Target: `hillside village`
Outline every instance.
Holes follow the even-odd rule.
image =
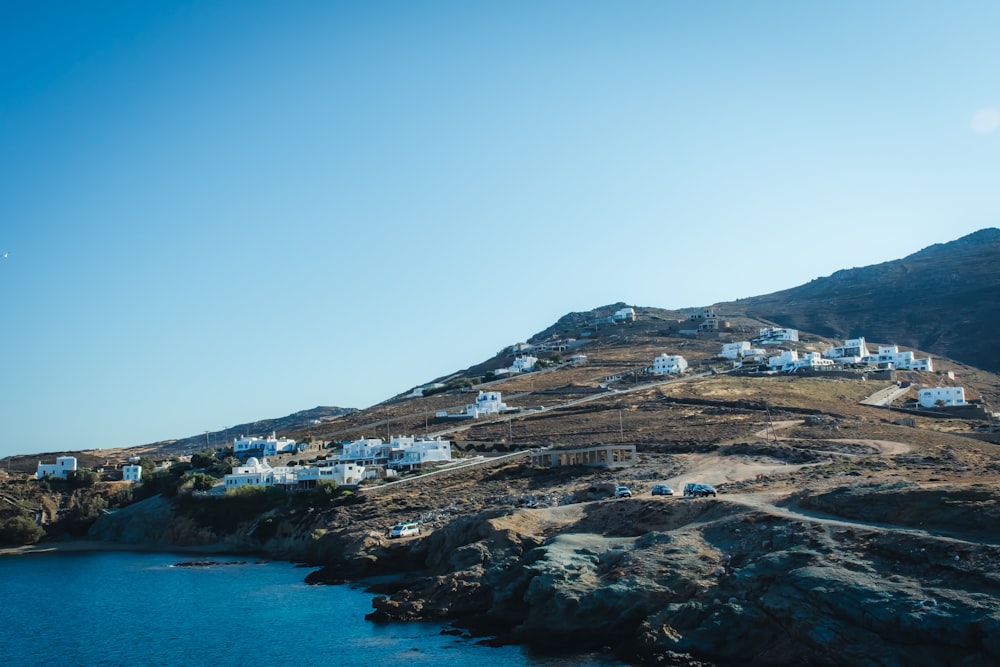
[[[631,317],[615,319],[621,305],[566,318],[546,333],[506,348],[483,364],[443,377],[370,408],[325,419],[307,419],[287,432],[236,436],[222,446],[188,445],[181,451],[160,445],[116,451],[57,453],[14,461],[0,496],[29,516],[43,536],[19,524],[21,540],[43,539],[42,549],[72,536],[118,545],[198,548],[257,553],[325,566],[308,577],[311,582],[354,581],[381,574],[405,574],[373,599],[373,620],[447,618],[510,642],[567,645],[582,629],[630,660],[736,659],[729,646],[781,656],[782,664],[815,661],[832,650],[854,661],[867,654],[906,655],[908,664],[929,664],[922,655],[997,655],[979,637],[1000,636],[1000,587],[987,574],[1000,570],[998,494],[985,484],[1000,484],[1000,433],[994,412],[1000,378],[972,367],[856,337],[838,341],[752,319],[718,316],[710,309],[681,313],[633,307]],[[899,644],[893,627],[876,624],[861,632],[848,610],[875,604],[910,626],[936,613],[915,644]],[[798,597],[802,585],[838,588],[837,600]],[[698,629],[723,622],[735,639],[722,645]],[[810,640],[809,627],[852,639],[853,644]],[[906,561],[911,549],[933,555],[927,563]],[[701,497],[684,493],[690,487],[713,489]],[[795,622],[780,600],[795,600]],[[923,507],[917,519],[905,509]],[[787,638],[775,644],[775,627]]]
[[[696,349],[691,361],[677,352],[662,352],[646,359],[649,365],[627,363],[628,371],[595,376],[593,391],[615,392],[626,386],[655,385],[659,376],[697,380],[706,373],[764,377],[771,375],[846,377],[893,383],[901,388],[882,404],[895,404],[897,412],[911,410],[924,416],[982,418],[985,426],[998,418],[981,399],[966,401],[965,388],[956,384],[955,371],[933,374],[933,385],[926,384],[934,370],[933,359],[883,343],[871,351],[864,337],[826,343],[801,341],[797,329],[760,325],[749,340],[734,340],[750,328],[746,323],[734,324],[711,309],[700,309],[674,320],[626,305],[605,316],[592,317],[590,326],[579,331],[579,338],[552,335],[543,340],[514,344],[498,353],[492,369],[484,371],[476,399],[460,408],[433,409],[433,424],[424,416],[426,434],[415,435],[335,441],[315,438],[310,428],[309,442],[278,436],[243,436],[213,453],[219,457],[232,456],[239,460],[217,483],[216,491],[247,486],[280,486],[290,489],[308,489],[323,480],[346,486],[395,480],[399,475],[449,465],[461,455],[443,435],[467,430],[445,422],[527,419],[534,413],[560,408],[558,403],[539,406],[507,404],[497,386],[541,373],[549,376],[572,370],[594,376],[595,367],[608,368],[608,359],[590,361],[585,351],[621,337],[618,331],[649,330],[652,323],[660,335],[649,340],[644,347]],[[446,383],[438,382],[420,387],[392,402],[396,416],[386,422],[402,425],[409,419],[397,409],[426,396],[454,396]],[[142,482],[142,471],[137,454],[127,461],[95,467],[106,479]],[[35,478],[68,478],[78,469],[74,456],[61,456],[53,463],[37,462]],[[896,381],[896,372],[917,371],[923,384]],[[559,447],[558,442],[524,443],[528,449]],[[186,458],[180,455],[174,462],[163,460],[156,469],[162,471]],[[266,459],[280,457],[288,462],[294,456],[301,461],[273,465]],[[614,334],[595,335],[601,326],[615,328]],[[635,342],[625,335],[623,348]],[[515,393],[521,403],[527,395],[520,391]],[[973,413],[966,409],[974,404],[979,410]]]

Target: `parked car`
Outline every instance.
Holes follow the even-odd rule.
[[[615,495],[616,498],[631,498],[632,496],[631,492],[628,486],[616,486]]]
[[[673,495],[673,490],[670,486],[663,484],[657,484],[652,487],[651,493],[653,496],[662,495]]]
[[[684,488],[683,495],[691,497],[704,497],[711,496],[715,497],[717,493],[716,489],[710,485],[699,483],[687,483]]]
[[[391,528],[389,536],[393,538],[419,535],[420,530],[418,522],[408,521],[398,523]]]

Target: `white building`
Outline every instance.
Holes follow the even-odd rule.
[[[351,485],[360,483],[366,476],[367,471],[366,467],[352,462],[334,461],[317,467],[307,466],[298,466],[293,470],[295,478],[293,483],[308,486],[313,482],[322,481],[333,481],[340,485]]]
[[[630,307],[625,307],[615,312],[612,316],[612,320],[616,322],[630,322],[636,320],[636,314],[634,308]]]
[[[533,371],[538,361],[536,357],[529,355],[518,355],[515,359],[512,365],[507,370],[512,373],[521,373]]]
[[[748,341],[739,341],[741,342],[724,343],[718,356],[732,360],[739,360],[746,354],[750,354],[751,346]]]
[[[939,405],[948,406],[962,406],[967,405],[965,398],[964,387],[935,387],[933,388],[926,388],[918,390],[918,401],[921,406],[927,408],[939,407]]]
[[[349,462],[374,467],[385,467],[401,470],[411,470],[427,464],[448,462],[452,460],[451,441],[410,436],[393,436],[388,444],[377,438],[360,440],[344,444],[342,451],[337,460],[344,463]]]
[[[273,431],[270,437],[265,438],[253,437],[245,437],[238,439],[234,439],[233,451],[235,456],[239,457],[250,456],[264,457],[297,451],[297,445],[296,441],[284,438],[278,439]]]
[[[758,338],[754,339],[754,343],[759,344],[778,344],[782,342],[797,342],[799,338],[798,330],[794,329],[765,327],[760,329]]]
[[[69,473],[77,470],[77,459],[72,456],[57,457],[55,464],[44,464],[39,461],[37,466],[36,479],[42,479],[46,477],[52,477],[66,479]]]
[[[233,468],[231,474],[225,475],[224,482],[226,490],[247,486],[308,486],[318,481],[332,481],[338,484],[357,484],[364,478],[365,468],[355,463],[332,461],[327,465],[317,466],[284,466],[272,467],[266,460],[250,457],[244,465]]]
[[[682,373],[687,369],[688,364],[684,357],[680,355],[669,355],[665,353],[654,358],[653,366],[651,372],[655,374],[675,374]]]
[[[414,470],[429,464],[446,463],[452,461],[452,451],[451,442],[447,440],[396,436],[390,441],[391,449],[388,467],[398,470]]]
[[[141,481],[142,475],[142,465],[131,464],[123,466],[123,480],[136,483]]]
[[[822,353],[822,357],[831,359],[837,363],[846,364],[856,364],[861,363],[866,358],[870,356],[864,337],[859,338],[845,340],[844,345],[829,348]]]
[[[768,366],[770,370],[777,372],[786,372],[790,373],[803,368],[815,370],[830,369],[835,365],[833,360],[822,358],[821,354],[816,352],[809,352],[800,357],[797,351],[793,350],[785,350],[779,355],[773,356],[768,358]]]
[[[878,350],[878,354],[867,357],[866,362],[875,364],[881,368],[901,370],[920,371],[933,371],[933,365],[931,357],[921,358],[915,358],[914,353],[910,351],[900,352],[897,345],[880,346]]]

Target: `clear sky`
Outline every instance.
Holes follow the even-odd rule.
[[[564,314],[616,302],[668,308],[701,306],[792,287],[840,269],[888,261],[1000,222],[1000,2],[849,1],[406,2],[96,1],[0,4],[0,255],[0,426],[0,455],[129,446],[191,435],[322,405],[363,408],[440,376],[476,363],[548,326]]]

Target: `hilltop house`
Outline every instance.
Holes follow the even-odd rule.
[[[467,404],[463,412],[457,413],[450,413],[445,410],[436,411],[435,416],[439,418],[476,418],[483,416],[502,413],[509,409],[507,405],[501,401],[501,392],[493,391],[480,391],[478,395],[475,403]]]
[[[72,456],[57,457],[55,464],[43,464],[40,460],[37,465],[36,479],[40,480],[47,477],[66,479],[70,472],[75,472],[77,469],[77,459]]]
[[[361,464],[372,467],[384,467],[397,470],[413,470],[429,464],[450,462],[452,458],[451,442],[447,440],[423,438],[408,436],[394,436],[387,444],[381,438],[362,439],[344,444],[341,453],[336,460],[345,463]]]
[[[784,372],[791,373],[801,369],[819,370],[830,369],[834,366],[834,362],[829,359],[824,359],[818,352],[811,352],[804,354],[801,358],[796,350],[785,350],[779,355],[773,356],[768,358],[768,364],[769,370],[776,372]]]
[[[631,322],[636,320],[636,314],[634,308],[630,307],[626,307],[618,310],[612,316],[612,320],[616,322]]]
[[[510,367],[499,369],[493,373],[497,375],[508,374],[524,373],[533,371],[538,361],[537,357],[530,355],[517,355]]]
[[[783,342],[797,342],[799,339],[799,332],[795,329],[763,327],[759,331],[759,336],[753,339],[753,343],[762,345],[779,344]]]
[[[137,464],[129,464],[122,467],[124,481],[133,482],[137,483],[141,481],[142,475],[142,466]]]
[[[900,352],[897,345],[879,346],[877,355],[868,356],[864,361],[874,364],[880,368],[887,369],[918,371],[933,371],[933,365],[931,357],[921,358],[915,358],[914,353],[910,351]]]
[[[758,348],[752,348],[750,342],[746,341],[738,341],[740,342],[724,343],[718,356],[724,358],[736,361],[746,358],[762,358],[766,354],[765,350]]]
[[[684,357],[680,355],[669,355],[665,353],[654,358],[653,366],[651,372],[655,374],[677,374],[682,373],[687,369],[688,364]]]
[[[870,356],[864,337],[846,340],[842,346],[833,347],[829,348],[822,353],[823,358],[832,359],[834,362],[842,364],[858,364]]]
[[[250,456],[261,457],[273,456],[285,453],[293,453],[305,448],[305,444],[298,446],[295,440],[283,438],[278,439],[273,431],[270,437],[265,438],[253,437],[242,437],[238,439],[234,439],[233,450],[235,456],[242,458]]]
[[[935,387],[933,388],[926,388],[918,390],[918,402],[921,407],[928,408],[943,406],[963,406],[967,405],[965,398],[964,387]]]
[[[264,459],[259,460],[255,457],[250,457],[244,465],[233,468],[231,474],[225,475],[224,484],[226,489],[237,488],[245,486],[290,486],[308,487],[315,486],[317,481],[333,481],[340,485],[360,483],[365,474],[365,468],[352,463],[333,462],[329,465],[316,467],[310,466],[283,466],[273,467]]]

